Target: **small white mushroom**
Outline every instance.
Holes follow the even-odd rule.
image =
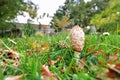
[[[84,41],[85,37],[84,39],[85,35],[83,31],[83,29],[76,25],[77,26],[75,26],[71,29],[70,36],[70,41],[71,47],[75,52],[76,50],[75,54],[75,58],[79,58],[80,51],[83,49],[84,45]]]
[[[103,35],[108,36],[111,34],[108,32],[104,32]]]

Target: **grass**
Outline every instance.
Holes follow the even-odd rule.
[[[114,56],[116,53],[119,58],[120,54],[120,39],[117,38],[120,36],[116,35],[111,35],[107,36],[101,35],[86,35],[84,48],[81,52],[79,60],[82,65],[81,64],[79,68],[77,64],[76,66],[74,55],[74,51],[70,48],[70,42],[68,37],[70,33],[62,32],[60,33],[56,35],[40,37],[36,37],[18,38],[13,38],[11,39],[18,43],[15,45],[10,42],[7,38],[2,38],[2,39],[5,43],[8,46],[12,49],[20,53],[20,59],[21,59],[19,67],[14,67],[11,65],[7,65],[3,67],[0,67],[0,80],[2,80],[6,77],[10,75],[15,75],[24,74],[28,74],[22,79],[25,80],[40,80],[41,74],[42,74],[41,70],[41,66],[45,64],[50,66],[49,67],[50,71],[56,75],[60,80],[97,80],[97,77],[95,76],[99,76],[103,73],[102,72],[106,70],[106,65],[109,61],[110,64],[115,64],[120,62],[120,59],[118,58],[115,61]],[[53,65],[50,64],[49,60],[53,60],[58,62]],[[58,61],[59,57],[62,57],[62,60]],[[4,45],[2,45],[2,48],[6,49]],[[65,68],[65,72],[62,72],[63,68]],[[109,56],[113,57],[113,59],[111,58],[109,58]],[[105,80],[108,77],[104,77]],[[41,49],[44,48],[43,50]]]

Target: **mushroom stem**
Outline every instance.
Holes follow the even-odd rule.
[[[82,53],[78,52],[75,51],[74,56],[76,61],[76,65],[80,64],[79,63],[79,55]]]

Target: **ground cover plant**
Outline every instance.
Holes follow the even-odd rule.
[[[79,56],[79,63],[77,64],[75,63],[74,52],[70,47],[69,32],[64,32],[64,31],[51,36],[44,36],[40,37],[34,36],[23,38],[10,38],[11,40],[7,38],[1,38],[0,45],[1,50],[0,51],[0,80],[5,80],[3,79],[9,80],[6,78],[17,78],[17,80],[38,80],[42,79],[49,80],[110,80],[108,79],[115,80],[119,80],[120,78],[120,42],[119,44],[120,40],[119,41],[120,36],[115,34],[106,35],[100,34],[93,34],[87,35],[86,34],[84,47]],[[8,53],[4,50],[8,50],[9,48],[17,53],[21,56],[17,57],[20,59],[18,64],[14,65],[12,64],[17,63],[15,59],[12,60],[15,60],[15,62],[10,62],[11,59],[10,54],[2,56],[3,53]],[[15,54],[15,57],[12,55],[14,59],[16,56]],[[13,40],[14,42],[10,41]]]

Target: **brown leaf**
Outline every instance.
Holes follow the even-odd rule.
[[[53,65],[57,62],[53,60],[49,60],[49,62],[52,66]]]
[[[76,70],[74,66],[72,66],[71,69],[74,73]]]
[[[58,80],[56,76],[54,75],[56,74],[51,73],[48,67],[49,66],[43,65],[42,64],[41,71],[42,69],[42,74],[41,79],[44,80]]]
[[[94,54],[94,55],[98,56],[97,55],[105,54],[105,52],[101,49],[99,49],[95,51]]]
[[[85,40],[85,41],[86,46],[89,42],[89,40]]]
[[[41,76],[41,80],[57,80],[59,79],[53,76],[51,77]]]
[[[49,44],[42,44],[41,47],[38,48],[38,51],[42,53],[50,51],[49,50]]]
[[[59,41],[58,46],[61,48],[67,48],[67,44],[66,41]]]
[[[20,75],[14,76],[10,76],[4,79],[5,80],[22,80],[23,77],[27,75],[26,74],[22,74]]]
[[[49,68],[47,67],[49,66],[44,65],[43,64],[41,68],[42,72],[42,75],[45,76],[49,77],[54,76],[54,74],[50,72]]]
[[[116,48],[115,50],[115,54],[116,53],[120,52],[120,49]]]
[[[61,71],[64,73],[66,70],[64,66],[63,66]]]
[[[116,69],[120,70],[120,63],[117,63],[115,66]]]
[[[86,60],[85,58],[82,58],[81,61],[80,61],[78,66],[80,69],[85,67],[85,64],[83,64],[87,61]]]
[[[92,52],[95,48],[95,46],[91,46],[89,47],[88,47],[86,51],[88,52]]]
[[[110,56],[112,55],[108,55],[109,61],[108,60],[107,64],[113,64],[116,60],[117,62],[118,56],[118,54],[113,54],[115,55]]]
[[[15,48],[10,48],[14,51],[17,51],[19,49]]]
[[[99,80],[108,80],[106,79],[108,75],[107,76],[108,70],[109,69],[103,68],[102,71],[103,72],[99,72],[101,73],[97,74],[96,78]]]
[[[11,63],[14,67],[18,67],[20,65],[18,64],[20,61],[20,57],[19,53],[16,52],[11,50],[2,50],[0,53],[1,56],[4,57],[3,62],[4,63],[6,64]]]
[[[58,61],[60,61],[64,58],[61,56],[60,56],[58,57]]]
[[[31,56],[33,52],[31,50],[27,49],[26,52],[27,56],[30,57]]]
[[[120,74],[119,74],[112,69],[109,68],[108,77],[113,78],[120,77]]]
[[[115,55],[110,56],[112,55],[107,56],[110,58],[108,59],[117,60],[118,58],[118,54],[114,54]]]
[[[42,44],[41,47],[49,47],[49,44]]]
[[[119,78],[120,80],[120,63],[118,63],[114,65],[113,63],[113,65],[109,64],[107,65],[109,66],[108,71],[109,69],[108,73],[108,77],[111,78]]]

